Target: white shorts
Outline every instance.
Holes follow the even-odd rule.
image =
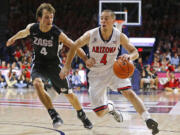
[[[150,83],[151,78],[143,78],[145,84],[146,83]]]
[[[130,88],[131,88],[131,83],[129,78],[127,79],[121,79],[115,76],[113,72],[112,68],[107,69],[109,70],[103,71],[90,71],[88,74],[89,88],[89,92],[90,96],[91,104],[93,107],[95,112],[98,111],[105,109],[108,101],[107,98],[107,87],[111,88],[113,90],[117,91],[126,90]]]

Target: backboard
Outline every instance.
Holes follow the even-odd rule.
[[[117,22],[119,20],[124,21],[124,24],[122,25],[133,26],[140,26],[141,24],[141,0],[99,0],[99,25],[100,23],[100,16],[102,11],[106,9],[110,9],[110,10],[114,11],[114,13],[116,14],[116,18]]]

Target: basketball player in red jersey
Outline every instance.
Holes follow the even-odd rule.
[[[58,113],[55,109],[49,96],[44,86],[44,82],[45,82],[49,79],[57,93],[60,94],[60,93],[64,94],[75,109],[76,109],[78,118],[81,120],[85,128],[90,129],[93,127],[92,123],[90,122],[82,108],[80,103],[76,95],[72,91],[69,87],[69,83],[67,79],[63,80],[60,79],[59,74],[61,70],[60,65],[59,52],[62,47],[60,42],[69,47],[70,49],[74,45],[72,40],[67,37],[60,28],[53,24],[53,22],[55,11],[51,4],[46,3],[42,3],[38,8],[36,14],[37,19],[40,23],[34,23],[30,24],[24,29],[20,31],[8,40],[6,45],[9,46],[11,45],[18,39],[24,38],[28,36],[32,36],[33,50],[33,63],[31,75],[32,76],[33,84],[41,101],[46,108],[53,122],[53,127],[58,128],[63,122],[63,121]],[[88,58],[82,50],[78,50],[78,55],[87,63],[86,61]]]
[[[155,134],[159,133],[158,127],[158,123],[151,119],[149,114],[144,105],[142,101],[131,88],[131,83],[129,78],[125,79],[121,79],[117,77],[113,74],[113,70],[112,67],[115,59],[116,59],[118,52],[118,48],[120,44],[130,53],[128,54],[124,54],[119,57],[123,60],[130,60],[132,61],[138,58],[139,55],[137,50],[129,41],[126,35],[122,33],[117,29],[113,26],[115,19],[115,14],[110,10],[104,10],[101,15],[101,26],[86,32],[80,38],[75,41],[75,46],[70,49],[65,66],[61,71],[60,76],[62,80],[69,71],[72,59],[74,55],[77,48],[83,47],[84,45],[88,44],[89,48],[90,57],[94,59],[94,66],[90,70],[88,74],[89,80],[89,88],[90,98],[94,109],[93,109],[97,116],[102,117],[106,114],[109,113],[113,115],[116,121],[121,122],[123,121],[123,117],[121,113],[115,109],[113,103],[107,100],[106,89],[108,86],[122,93],[134,106],[136,110],[142,117],[145,121],[149,129],[152,129],[152,133]]]

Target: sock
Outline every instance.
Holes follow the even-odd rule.
[[[107,104],[107,106],[109,110],[109,112],[113,111],[114,108],[112,104],[108,103],[110,104]]]
[[[55,109],[48,109],[48,112],[52,120],[55,116],[59,115],[58,114]]]
[[[144,111],[141,116],[144,121],[145,121],[149,119],[150,119],[150,115],[148,111]]]
[[[87,118],[86,117],[86,115],[84,111],[83,110],[82,108],[81,110],[77,110],[77,114],[78,118],[83,119]]]

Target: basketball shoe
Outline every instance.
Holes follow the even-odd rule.
[[[82,122],[85,128],[90,129],[94,128],[93,127],[92,123],[91,122],[87,117],[84,111],[81,110],[80,113],[79,111],[77,115],[78,117]]]
[[[53,109],[49,109],[48,112],[50,116],[53,121],[52,125],[53,123],[53,128],[57,129],[59,127],[63,124],[63,121],[58,113]]]
[[[63,120],[61,119],[59,115],[57,115],[57,116],[53,118],[53,128],[57,129],[59,127],[63,124]]]
[[[123,116],[121,112],[115,109],[114,105],[112,101],[108,101],[108,105],[109,104],[113,106],[113,110],[108,113],[112,115],[113,115],[114,119],[118,122],[123,122]]]
[[[148,119],[147,121],[146,119],[146,124],[148,128],[152,130],[152,135],[154,135],[158,133],[159,133],[158,124],[157,122],[152,119]]]

